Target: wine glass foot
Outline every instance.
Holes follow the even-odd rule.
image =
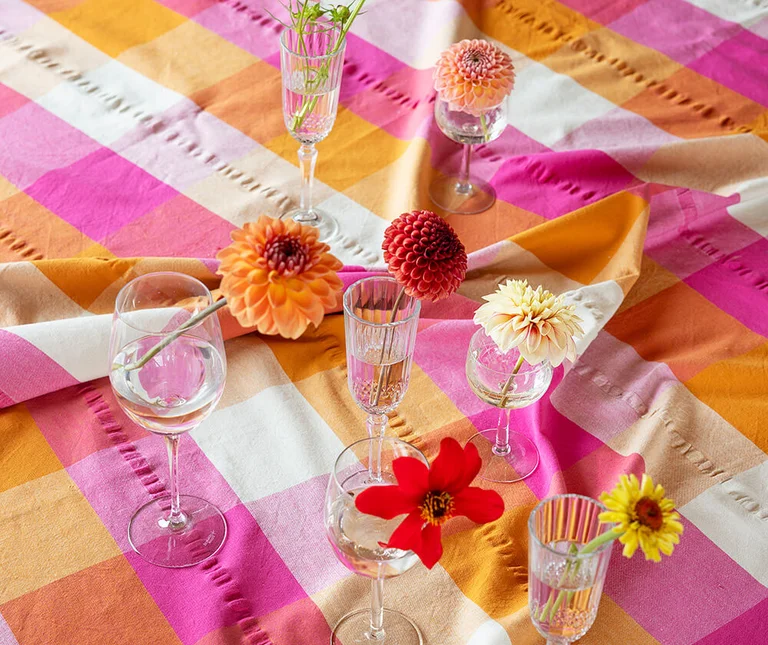
[[[384,633],[383,638],[372,638],[370,632],[371,609],[362,609],[348,613],[338,621],[331,634],[330,645],[351,645],[381,643],[388,645],[424,645],[423,634],[412,620],[400,612],[385,608],[383,625]]]
[[[476,446],[482,461],[482,465],[479,475],[482,479],[499,483],[513,483],[525,479],[535,471],[539,463],[540,457],[539,452],[534,443],[522,434],[515,432],[509,432],[509,452],[504,456],[496,455],[493,450],[497,434],[497,428],[479,431],[468,441]]]
[[[435,204],[447,212],[461,214],[476,214],[487,210],[496,202],[496,192],[490,184],[476,179],[471,179],[470,190],[462,193],[457,190],[459,183],[458,177],[452,176],[439,178],[432,182],[429,188],[430,197]]]
[[[339,224],[332,216],[323,211],[314,208],[310,211],[297,209],[288,213],[284,218],[290,218],[302,224],[312,226],[319,230],[319,240],[323,242],[328,243],[339,235]]]
[[[222,513],[215,506],[203,499],[194,496],[180,495],[180,508],[189,521],[182,527],[174,530],[168,527],[167,518],[170,506],[170,496],[154,500],[144,505],[135,512],[128,527],[128,536],[131,546],[139,555],[152,564],[169,568],[179,568],[193,566],[203,561],[217,553],[225,541],[227,530],[227,523]]]

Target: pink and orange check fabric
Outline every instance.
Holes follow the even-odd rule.
[[[452,299],[423,309],[411,384],[403,404],[390,419],[390,432],[434,455],[442,436],[465,439],[496,417],[470,393],[463,362],[479,300],[507,277],[525,277],[573,299],[588,329],[575,365],[558,369],[549,395],[518,415],[518,428],[536,442],[543,457],[537,472],[523,483],[498,488],[508,507],[500,522],[478,528],[459,519],[448,525],[444,558],[430,573],[421,567],[387,583],[388,604],[414,617],[431,645],[541,645],[527,613],[527,517],[540,498],[567,491],[596,496],[624,472],[649,472],[678,504],[686,531],[673,557],[658,565],[614,554],[596,624],[582,641],[587,645],[727,645],[764,642],[768,623],[768,402],[768,7],[748,0],[369,0],[348,41],[338,120],[320,147],[316,201],[341,221],[343,236],[333,242],[347,283],[382,266],[380,244],[387,222],[404,210],[429,207],[428,182],[455,169],[460,153],[434,126],[431,67],[443,48],[464,37],[489,38],[512,56],[518,73],[507,128],[501,138],[476,150],[474,170],[499,191],[496,207],[480,216],[447,216],[471,252],[468,279]],[[346,444],[364,435],[363,417],[347,392],[342,315],[334,314],[296,342],[248,334],[226,319],[229,383],[214,415],[181,442],[182,488],[205,495],[226,512],[230,531],[224,550],[197,568],[169,571],[146,564],[128,546],[126,527],[133,509],[166,489],[164,446],[123,416],[106,381],[106,341],[116,292],[132,277],[154,270],[181,270],[217,286],[215,255],[233,228],[264,213],[279,215],[294,206],[299,192],[294,143],[286,133],[280,105],[279,28],[266,11],[281,11],[274,0],[0,0],[0,482],[0,645],[135,645],[320,645],[342,613],[367,603],[367,583],[337,563],[321,528],[323,492],[333,458]]]

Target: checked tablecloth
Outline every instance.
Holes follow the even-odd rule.
[[[410,388],[389,429],[434,456],[442,436],[464,439],[496,418],[468,389],[463,364],[479,299],[507,277],[524,277],[572,297],[589,330],[575,365],[557,370],[549,395],[517,416],[518,428],[536,441],[543,457],[537,472],[523,483],[498,487],[508,508],[500,521],[480,528],[459,519],[448,524],[444,558],[430,573],[421,566],[387,584],[387,603],[415,618],[430,645],[541,645],[527,615],[527,517],[539,498],[566,491],[596,496],[624,472],[647,472],[664,484],[683,516],[685,533],[673,556],[658,565],[614,554],[597,620],[583,644],[745,645],[768,642],[768,111],[768,4],[763,0],[371,0],[349,36],[338,119],[329,139],[319,145],[317,201],[341,221],[343,236],[332,241],[348,282],[383,264],[379,246],[386,223],[405,209],[430,208],[427,184],[457,166],[460,152],[434,126],[430,68],[443,48],[462,37],[487,37],[512,55],[518,74],[505,134],[476,150],[474,171],[497,187],[499,202],[480,216],[447,216],[472,253],[467,281],[452,299],[423,309]],[[5,645],[229,645],[314,645],[328,642],[329,628],[346,611],[367,604],[368,584],[339,565],[323,535],[322,500],[328,471],[342,446],[365,435],[363,416],[347,393],[342,315],[329,314],[319,329],[294,342],[248,334],[227,320],[229,374],[224,399],[210,418],[181,443],[182,490],[203,494],[226,512],[230,533],[216,558],[191,569],[171,571],[150,566],[129,549],[125,527],[133,510],[166,487],[164,443],[132,424],[119,410],[106,379],[106,343],[115,294],[131,277],[161,268],[187,272],[216,287],[214,256],[233,228],[264,213],[284,214],[298,199],[297,146],[286,133],[280,106],[278,27],[265,10],[281,11],[274,0],[0,0],[0,261],[0,445],[0,644]]]

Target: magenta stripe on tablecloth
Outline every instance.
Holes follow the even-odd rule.
[[[768,598],[757,604],[704,638],[698,641],[695,645],[722,645],[757,644],[765,641],[768,630]]]
[[[768,107],[768,69],[765,63],[765,57],[768,45],[764,39],[745,29],[741,29],[736,35],[722,43],[714,49],[688,65],[693,70],[763,105]]]
[[[632,11],[638,6],[642,4],[648,0],[560,0],[561,3],[571,8],[589,18],[605,25]]]
[[[7,407],[11,403],[21,402],[44,394],[77,384],[77,379],[44,353],[26,340],[6,330],[0,329],[0,364],[6,367],[0,371],[0,407]]]

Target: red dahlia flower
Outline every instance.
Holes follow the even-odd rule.
[[[418,210],[400,215],[385,231],[383,244],[384,258],[390,272],[402,286],[409,296],[434,302],[450,296],[458,289],[466,274],[467,258],[464,246],[451,226],[443,219],[434,213],[426,210]]]
[[[372,486],[363,491],[356,497],[356,506],[359,511],[389,520],[404,514],[408,515],[389,538],[388,547],[414,551],[430,570],[442,556],[441,525],[454,516],[464,516],[481,525],[498,519],[504,511],[504,503],[499,494],[494,491],[469,486],[481,468],[481,460],[474,445],[468,443],[463,450],[457,440],[448,437],[442,440],[439,453],[430,468],[416,458],[402,456],[392,463],[398,485]]]

